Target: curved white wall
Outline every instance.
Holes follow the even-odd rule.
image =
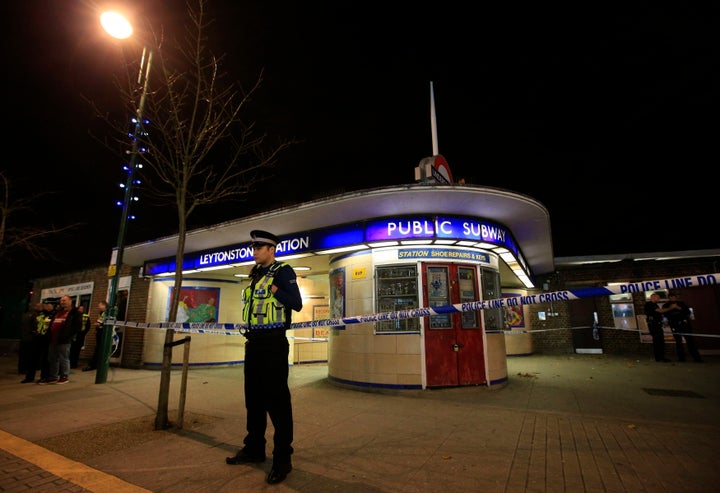
[[[344,330],[330,330],[328,346],[328,374],[330,379],[346,385],[372,388],[415,389],[425,388],[424,370],[425,364],[423,339],[424,321],[421,321],[421,333],[395,334],[374,334],[374,323],[348,324]],[[397,259],[397,251],[391,248],[342,256],[330,262],[330,271],[345,268],[345,317],[376,313],[373,302],[374,284],[373,276],[375,264],[387,265],[392,259]],[[486,367],[488,385],[504,385],[507,381],[506,348],[504,334],[488,334],[485,341]],[[365,277],[353,279],[352,272],[365,272]],[[408,264],[407,260],[398,263]]]

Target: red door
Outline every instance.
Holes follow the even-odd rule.
[[[449,311],[448,313],[427,317],[424,334],[426,366],[426,386],[431,387],[474,385],[486,383],[482,329],[480,313],[476,311],[463,312]],[[437,307],[478,300],[477,267],[451,264],[423,264],[423,290],[428,307]]]

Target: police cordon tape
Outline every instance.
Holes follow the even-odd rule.
[[[600,287],[592,287],[507,297],[431,307],[424,307],[398,311],[339,318],[330,318],[320,320],[292,323],[291,330],[311,328],[341,326],[362,323],[398,320],[454,313],[555,302],[564,302],[573,300],[618,294],[627,294],[715,285],[719,284],[720,272],[702,275],[626,283]],[[153,329],[174,329],[179,332],[188,333],[231,335],[242,335],[247,328],[247,323],[199,323],[177,322],[146,323],[123,321],[115,321],[108,317],[105,321],[107,325]],[[523,331],[514,330],[496,332],[513,333],[539,332],[539,330],[531,330]],[[564,328],[543,330],[567,330]],[[720,337],[716,335],[704,335],[708,337]],[[693,336],[702,336],[695,332]]]

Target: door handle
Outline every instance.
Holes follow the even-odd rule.
[[[465,346],[462,344],[456,343],[452,345],[452,348],[454,352],[458,352],[460,347],[461,348]]]

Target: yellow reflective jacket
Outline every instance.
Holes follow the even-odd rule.
[[[44,313],[40,313],[36,318],[36,330],[37,334],[42,335],[46,334],[50,325],[51,319],[49,316]]]
[[[275,262],[267,271],[264,276],[254,280],[251,283],[243,292],[243,321],[249,324],[252,329],[277,329],[285,327],[286,313],[285,306],[280,303],[274,296],[271,289],[272,282],[276,272],[286,264],[279,262]]]

